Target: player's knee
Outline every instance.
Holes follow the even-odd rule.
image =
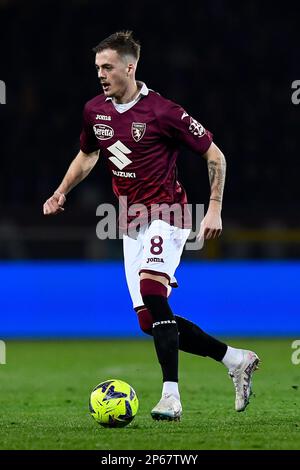
[[[167,286],[167,297],[169,297],[172,291],[172,288],[169,283]]]
[[[153,279],[142,279],[140,283],[140,289],[143,302],[145,306],[151,313],[153,320],[153,324],[156,324],[158,322],[165,321],[174,320],[173,314],[168,304],[167,295],[167,287],[163,284]]]
[[[140,280],[147,279],[151,279],[161,283],[166,286],[170,285],[169,284],[169,280],[168,276],[165,275],[157,272],[155,271],[150,270],[146,272],[142,270],[139,274],[140,276]]]
[[[151,314],[147,308],[143,308],[138,310],[137,311],[138,320],[140,328],[143,332],[149,335],[152,335],[152,333],[153,319]]]
[[[140,292],[143,299],[148,296],[159,296],[167,298],[168,293],[167,288],[168,287],[159,281],[152,278],[142,278],[140,281]]]

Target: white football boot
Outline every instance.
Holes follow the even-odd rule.
[[[260,360],[254,352],[246,350],[243,350],[243,359],[238,367],[234,369],[230,369],[228,373],[231,378],[232,378],[235,389],[236,394],[235,401],[235,410],[238,412],[243,412],[249,403],[249,399],[252,392],[251,385],[252,387],[252,376],[255,370],[257,370]]]
[[[156,406],[152,409],[151,414],[152,418],[156,420],[160,420],[179,421],[182,414],[182,407],[180,402],[177,398],[172,395],[163,395],[163,396]]]

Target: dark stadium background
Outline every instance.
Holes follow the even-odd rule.
[[[2,337],[29,335],[117,334],[137,332],[121,266],[122,246],[121,241],[99,241],[96,236],[96,207],[103,202],[114,202],[109,174],[101,158],[90,176],[68,196],[65,213],[60,217],[46,218],[42,215],[42,205],[59,183],[72,159],[78,151],[82,109],[85,102],[100,92],[91,49],[103,38],[119,29],[132,29],[143,45],[137,77],[159,93],[179,103],[213,133],[215,142],[224,152],[228,165],[223,214],[224,233],[219,240],[209,241],[202,251],[184,252],[183,261],[193,261],[193,267],[183,263],[183,275],[178,274],[183,287],[174,298],[175,305],[189,307],[186,316],[197,310],[198,294],[209,305],[208,292],[214,296],[215,311],[208,321],[205,311],[201,320],[215,332],[238,334],[295,334],[300,331],[298,290],[300,229],[299,222],[299,130],[300,107],[292,103],[292,81],[299,79],[299,29],[296,3],[203,1],[192,1],[179,4],[154,0],[117,2],[75,0],[71,1],[0,1],[0,79],[6,83],[7,104],[0,106],[1,138],[0,230]],[[180,178],[188,193],[189,201],[208,204],[209,190],[206,162],[183,148],[178,163]],[[124,304],[132,321],[118,331],[106,330],[102,319],[86,331],[81,324],[88,297],[87,317],[109,309],[113,318]],[[220,290],[210,292],[211,280],[217,279],[219,287],[229,274],[231,283],[223,292],[227,300],[222,302]],[[244,320],[252,312],[257,313],[256,321],[235,328],[235,319],[242,310]],[[222,329],[222,313],[233,319],[232,324]],[[109,269],[112,289],[101,289]],[[65,296],[56,288],[63,284]],[[37,320],[43,310],[43,319]],[[236,294],[240,300],[234,304]]]

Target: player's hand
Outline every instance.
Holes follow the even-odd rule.
[[[220,211],[218,210],[209,209],[207,212],[200,225],[200,230],[197,238],[200,242],[211,238],[215,238],[220,236],[222,232],[222,223]]]
[[[46,215],[55,215],[64,211],[64,210],[63,206],[66,200],[66,198],[64,194],[59,192],[56,192],[44,203],[43,208],[43,214]]]

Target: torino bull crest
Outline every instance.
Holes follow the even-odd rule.
[[[141,140],[145,133],[146,129],[146,124],[144,123],[138,123],[134,122],[133,121],[131,130],[133,139],[137,142]]]

